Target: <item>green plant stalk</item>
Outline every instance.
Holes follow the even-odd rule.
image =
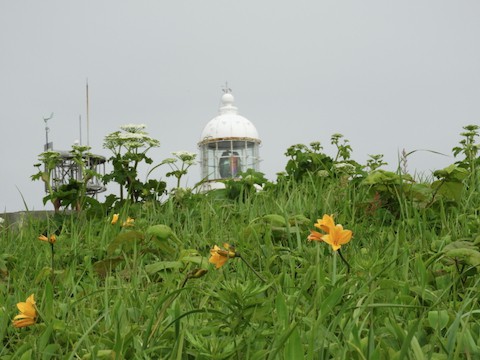
[[[238,255],[244,263],[251,269],[254,273],[262,282],[266,282],[267,281],[263,278],[261,276],[245,259],[240,255],[238,253],[237,257]]]
[[[182,163],[181,170],[179,173],[179,176],[177,176],[177,183],[176,187],[177,189],[180,188],[181,179],[184,168],[184,163]]]
[[[332,284],[335,285],[336,281],[337,263],[337,251],[334,251],[333,254],[333,258],[332,275]]]
[[[55,273],[54,268],[54,244],[52,243],[50,243],[51,249],[51,267],[52,271],[51,275],[52,281],[52,286],[54,282]]]
[[[350,271],[350,266],[349,264],[343,256],[339,248],[338,251],[337,251],[341,259],[345,264],[347,267],[347,275]]]

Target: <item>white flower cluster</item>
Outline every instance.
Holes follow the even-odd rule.
[[[147,126],[143,124],[135,125],[137,124],[128,124],[126,125],[122,125],[121,128],[124,132],[117,131],[110,134],[105,137],[104,143],[104,147],[110,149],[114,149],[118,147],[124,146],[131,149],[139,148],[144,146],[151,147],[156,147],[160,146],[160,142],[158,140],[154,139],[148,135],[144,130]]]
[[[354,165],[353,165],[349,163],[341,162],[343,163],[338,163],[334,164],[335,169],[336,169],[339,171],[349,174],[354,174],[356,170]]]
[[[163,164],[172,164],[176,162],[178,160],[175,158],[167,158],[163,160],[162,163]]]
[[[176,152],[172,152],[173,155],[178,158],[183,162],[188,165],[194,165],[197,154],[186,151],[178,151]]]
[[[317,176],[322,177],[329,177],[330,175],[328,171],[326,170],[321,170],[317,171]]]
[[[119,127],[123,130],[130,133],[144,133],[143,131],[146,127],[146,125],[144,124],[126,124]]]
[[[43,163],[55,162],[59,160],[60,158],[60,153],[57,151],[52,150],[48,150],[44,152],[43,151],[40,155],[39,153],[38,159]]]

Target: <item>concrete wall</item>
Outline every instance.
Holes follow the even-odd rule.
[[[54,213],[54,211],[40,210],[42,211],[21,211],[17,212],[7,213],[0,214],[0,216],[4,221],[0,220],[0,227],[7,227],[11,225],[15,225],[20,226],[26,221],[30,219],[45,219],[49,216],[52,216]]]

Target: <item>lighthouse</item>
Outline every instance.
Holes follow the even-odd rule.
[[[234,97],[229,88],[226,88],[221,98],[221,104],[218,115],[209,121],[203,129],[198,145],[200,154],[201,178],[205,181],[202,191],[224,188],[223,180],[233,179],[238,178],[240,173],[250,169],[255,171],[259,171],[259,146],[261,142],[258,132],[253,123],[239,114],[238,109],[234,104]]]

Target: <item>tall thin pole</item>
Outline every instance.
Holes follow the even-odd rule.
[[[79,115],[79,145],[82,145],[82,128],[81,115]]]
[[[86,86],[86,112],[87,122],[86,126],[87,134],[87,146],[89,146],[89,126],[90,122],[89,115],[89,96],[88,83],[88,79],[87,77]]]
[[[43,119],[45,123],[45,127],[46,143],[44,149],[44,151],[48,151],[49,149],[49,142],[48,135],[50,128],[48,126],[48,121],[52,118],[54,114],[52,112],[49,118],[43,118]]]

